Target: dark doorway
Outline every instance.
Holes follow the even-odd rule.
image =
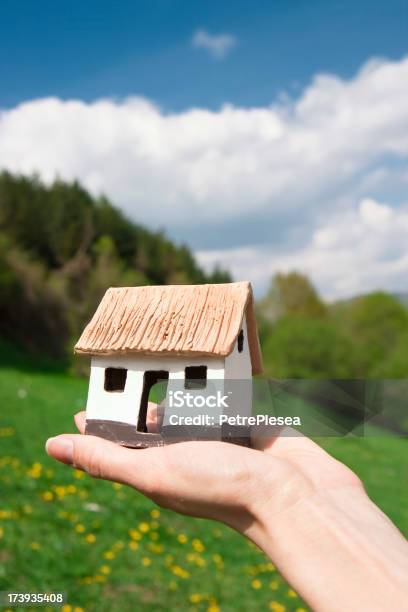
[[[144,374],[143,387],[137,427],[137,431],[144,433],[148,433],[146,422],[149,397],[150,394],[154,385],[158,383],[166,383],[166,388],[169,375],[169,371],[146,371]],[[163,391],[161,388],[161,395],[163,395]]]

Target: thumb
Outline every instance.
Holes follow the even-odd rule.
[[[148,478],[149,468],[149,463],[146,451],[157,449],[132,450],[122,447],[114,443],[95,436],[75,434],[64,434],[47,440],[45,448],[48,455],[68,465],[83,470],[96,478],[101,478],[115,481],[130,485],[147,494],[152,488]]]

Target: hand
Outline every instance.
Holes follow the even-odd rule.
[[[219,520],[242,532],[246,532],[254,521],[261,505],[270,504],[278,512],[297,502],[301,497],[309,495],[315,487],[350,485],[361,486],[354,474],[343,465],[333,459],[318,446],[305,437],[294,437],[254,438],[253,443],[257,450],[220,442],[183,442],[155,448],[142,449],[128,449],[94,436],[64,434],[48,441],[46,448],[50,455],[63,462],[88,472],[92,476],[120,482],[133,487],[149,497],[159,505],[185,514]],[[157,407],[150,403],[147,420],[148,431],[157,430]],[[82,435],[85,428],[85,412],[80,412],[75,417],[75,422]]]
[[[314,610],[323,612],[404,610],[404,595],[405,577],[408,572],[408,547],[401,535],[388,519],[369,499],[356,475],[313,442],[302,436],[279,435],[268,438],[254,436],[251,449],[222,442],[183,442],[162,447],[139,450],[124,448],[97,437],[71,434],[63,434],[47,441],[46,451],[58,460],[88,472],[92,476],[116,481],[132,486],[162,506],[182,513],[221,521],[247,536],[266,552],[286,578]],[[154,430],[156,421],[154,406],[150,406],[148,417],[149,430]],[[84,433],[85,413],[80,412],[74,418],[80,432]]]

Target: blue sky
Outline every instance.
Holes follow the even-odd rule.
[[[131,2],[26,0],[22,3],[6,0],[1,4],[0,31],[0,169],[27,174],[37,173],[48,183],[58,176],[66,180],[78,180],[95,195],[104,193],[131,218],[153,229],[165,229],[171,239],[188,244],[204,267],[220,263],[230,269],[236,279],[251,279],[259,296],[265,291],[272,273],[296,269],[308,274],[325,297],[335,299],[379,288],[406,292],[408,221],[408,7],[406,0],[370,1],[281,1],[189,2],[158,0]]]
[[[88,100],[108,96],[144,95],[169,110],[178,110],[194,106],[216,108],[226,102],[247,106],[269,104],[281,90],[295,96],[316,72],[326,71],[350,78],[366,59],[376,55],[396,59],[407,52],[408,10],[405,0],[312,1],[302,0],[257,1],[237,0],[233,2],[158,0],[112,2],[104,0],[71,1],[27,0],[23,3],[7,0],[2,2],[0,25],[1,53],[0,57],[1,91],[1,107],[11,107],[24,100],[53,95]],[[238,44],[223,61],[214,61],[205,51],[191,48],[192,32],[204,27],[209,33],[230,32],[237,38]]]

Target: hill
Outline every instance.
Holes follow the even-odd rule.
[[[407,308],[408,308],[408,293],[394,293],[393,295],[397,301],[398,301],[404,306]]]
[[[70,184],[57,180],[48,187],[36,177],[14,176],[4,171],[0,176],[0,335],[33,352],[45,352],[54,358],[63,359],[84,324],[89,318],[108,286],[225,282],[230,279],[227,273],[217,269],[211,274],[206,274],[198,265],[187,247],[176,245],[161,232],[153,232],[131,221],[103,196],[95,198],[76,182]]]

